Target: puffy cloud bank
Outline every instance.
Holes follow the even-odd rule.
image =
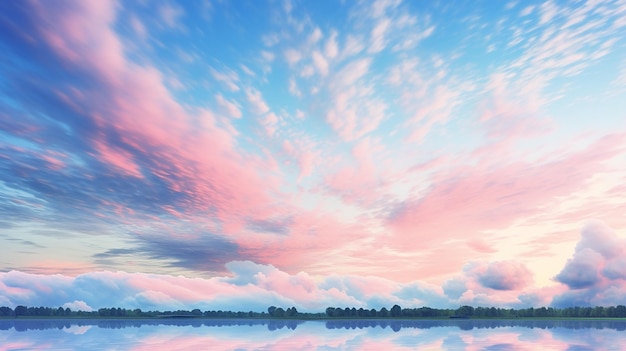
[[[304,273],[290,275],[270,265],[262,265],[247,261],[234,261],[226,264],[231,276],[215,277],[206,279],[177,276],[104,271],[82,274],[75,277],[60,275],[42,275],[13,271],[0,274],[0,305],[63,306],[78,310],[88,310],[111,306],[149,310],[183,309],[263,311],[270,305],[295,306],[302,311],[319,311],[328,306],[356,306],[380,308],[391,303],[418,304],[423,305],[442,302],[440,289],[422,283],[398,284],[390,280],[374,277],[342,276],[329,276],[319,279]]]
[[[621,237],[613,230],[601,222],[595,221],[587,224],[581,232],[581,239],[576,247],[573,257],[569,259],[562,270],[554,279],[568,286],[569,290],[562,295],[556,296],[553,303],[557,306],[580,305],[601,305],[626,304],[626,238]]]
[[[555,280],[563,285],[559,287],[535,288],[531,286],[532,274],[524,264],[514,261],[474,262],[467,265],[461,274],[449,280],[441,287],[418,281],[399,283],[389,279],[371,276],[337,275],[313,276],[303,272],[290,274],[273,266],[246,261],[233,261],[226,264],[228,275],[203,279],[178,276],[104,271],[87,273],[76,276],[31,274],[17,271],[0,273],[0,305],[61,306],[77,310],[87,310],[113,306],[159,310],[182,309],[264,311],[269,305],[294,306],[303,311],[320,311],[329,306],[376,308],[398,304],[405,307],[429,306],[443,308],[455,308],[462,304],[489,306],[522,307],[550,304],[559,307],[578,305],[616,305],[625,303],[626,289],[625,263],[626,241],[601,222],[591,222],[583,228],[581,238],[571,259],[567,261]]]

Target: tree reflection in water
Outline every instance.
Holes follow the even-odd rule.
[[[294,349],[361,349],[365,347],[372,349],[431,349],[442,350],[531,349],[558,350],[587,349],[620,350],[616,345],[626,345],[626,321],[612,320],[585,321],[579,320],[380,320],[336,320],[305,321],[286,319],[259,320],[243,319],[165,319],[8,319],[0,320],[0,350],[23,349],[36,349],[101,350],[111,347],[120,350],[146,351],[153,350],[156,344],[171,350],[208,349],[217,350],[247,350],[264,349],[271,350]]]

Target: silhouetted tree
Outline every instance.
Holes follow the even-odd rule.
[[[283,308],[279,307],[274,311],[274,316],[279,317],[284,317],[285,315],[285,310]]]
[[[290,317],[294,317],[298,315],[298,312],[296,308],[292,306],[291,308],[288,308],[286,314]]]
[[[388,315],[388,310],[384,307],[382,307],[378,315],[381,317],[388,317],[389,313]]]
[[[0,307],[0,316],[13,316],[14,310],[9,307],[4,306]]]
[[[334,317],[335,308],[333,307],[327,307],[325,312],[328,317]]]
[[[391,308],[390,313],[391,317],[397,317],[401,316],[401,312],[402,310],[400,306],[396,304]]]
[[[15,309],[15,315],[16,317],[19,316],[27,315],[28,309],[27,307],[22,305],[17,305]]]
[[[274,316],[275,314],[275,312],[277,308],[275,306],[271,306],[269,307],[268,308],[268,313],[270,316]]]

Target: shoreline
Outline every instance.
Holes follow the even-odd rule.
[[[493,317],[459,318],[437,317],[408,317],[404,318],[400,317],[366,318],[338,317],[316,317],[308,318],[304,317],[266,318],[261,317],[257,318],[253,317],[244,318],[232,317],[181,316],[161,316],[139,317],[99,316],[20,316],[16,317],[4,316],[0,316],[0,321],[37,320],[85,320],[148,321],[171,320],[181,321],[188,320],[196,320],[253,321],[299,321],[303,322],[308,321],[449,321],[453,322],[476,321],[626,321],[626,317],[521,317],[505,318]]]

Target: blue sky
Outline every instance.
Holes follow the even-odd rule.
[[[440,307],[462,304],[510,306],[588,304],[618,304],[626,285],[626,263],[620,256],[625,250],[626,112],[626,6],[620,1],[474,2],[410,2],[383,0],[354,2],[298,1],[23,2],[1,4],[0,26],[0,239],[4,248],[0,261],[0,305],[63,305],[101,308],[110,297],[131,307],[235,307],[244,302],[261,310],[271,301],[313,310],[335,303],[378,308],[384,301]],[[91,285],[117,287],[100,297],[86,293]],[[64,295],[49,294],[51,286],[63,286]]]

